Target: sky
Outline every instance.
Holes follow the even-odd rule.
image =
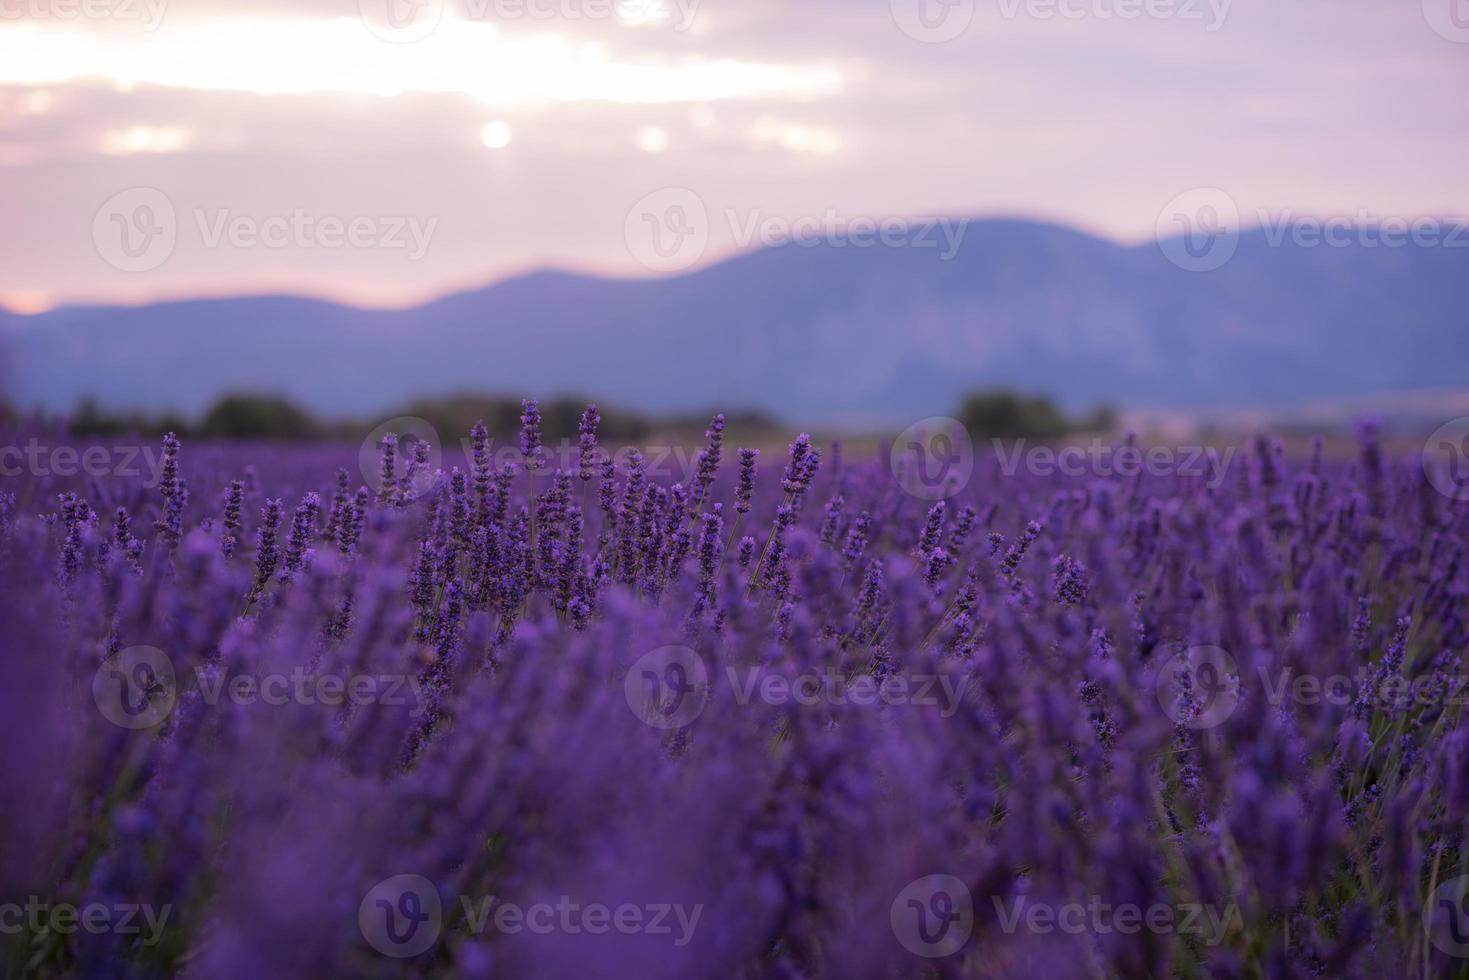
[[[624,277],[678,273],[788,236],[944,216],[1018,216],[1062,223],[1126,243],[1149,242],[1175,201],[1227,197],[1245,225],[1289,217],[1401,219],[1469,214],[1469,0],[253,0],[0,0],[0,306],[29,313],[63,304],[288,292],[368,306],[404,306],[546,266]]]

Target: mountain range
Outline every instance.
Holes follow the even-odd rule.
[[[1304,245],[1255,230],[1242,233],[1234,257],[1214,272],[1191,272],[1173,265],[1156,243],[1123,245],[1057,226],[1006,219],[970,223],[957,254],[945,260],[940,249],[856,247],[835,239],[760,249],[672,278],[618,280],[556,271],[533,273],[403,310],[362,309],[309,298],[274,296],[170,301],[141,306],[70,306],[35,315],[0,314],[9,401],[64,412],[89,395],[108,407],[197,412],[222,391],[276,391],[325,416],[380,414],[418,395],[456,391],[592,396],[613,405],[653,412],[752,409],[812,424],[889,423],[950,411],[969,389],[1001,387],[1044,393],[1076,411],[1102,403],[1143,410],[1270,409],[1399,393],[1469,389],[1469,248]]]

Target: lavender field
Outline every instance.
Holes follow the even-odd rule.
[[[369,474],[308,452],[256,447],[202,453],[165,439],[156,480],[37,477],[8,482],[0,499],[5,770],[0,825],[5,895],[4,973],[40,977],[1435,977],[1465,975],[1469,952],[1469,723],[1463,715],[1469,505],[1438,492],[1418,461],[1387,451],[1367,424],[1354,458],[1293,457],[1261,438],[1219,484],[1190,475],[1041,476],[1005,472],[992,454],[944,481],[896,447],[874,461],[797,437],[784,456],[727,445],[717,416],[689,481],[662,479],[637,452],[606,452],[589,408],[574,465],[550,467],[533,401],[518,433],[473,432],[466,467],[433,468],[427,443],[385,437]],[[493,463],[489,446],[518,438],[517,463]]]

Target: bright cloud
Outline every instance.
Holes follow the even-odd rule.
[[[541,102],[604,101],[627,103],[670,103],[762,98],[810,98],[837,94],[844,85],[840,69],[830,64],[783,64],[724,57],[619,57],[605,43],[575,41],[554,33],[515,37],[491,23],[449,19],[428,37],[414,44],[386,45],[354,19],[314,20],[257,19],[178,23],[162,31],[90,33],[65,26],[29,23],[0,26],[0,84],[46,85],[91,79],[107,80],[120,89],[149,85],[204,91],[236,91],[267,95],[349,93],[389,96],[412,92],[466,95],[493,105],[518,106]]]

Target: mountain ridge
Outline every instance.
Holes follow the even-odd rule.
[[[717,405],[821,422],[899,420],[948,411],[968,388],[1006,386],[1046,392],[1070,408],[1106,403],[1149,409],[1204,409],[1230,405],[1263,407],[1389,391],[1463,387],[1469,362],[1469,250],[1409,245],[1398,249],[1271,244],[1262,228],[1242,233],[1233,259],[1216,271],[1195,274],[1171,265],[1157,244],[1123,245],[1060,225],[995,218],[969,224],[958,254],[942,262],[934,249],[844,246],[830,240],[757,249],[676,276],[623,280],[556,269],[537,270],[400,309],[361,308],[312,297],[285,295],[181,299],[137,306],[68,306],[35,315],[0,314],[17,377],[12,402],[63,411],[88,394],[111,406],[196,412],[224,389],[282,392],[323,415],[384,411],[415,396],[453,388],[551,396],[588,390],[612,403],[649,411],[689,411]]]

